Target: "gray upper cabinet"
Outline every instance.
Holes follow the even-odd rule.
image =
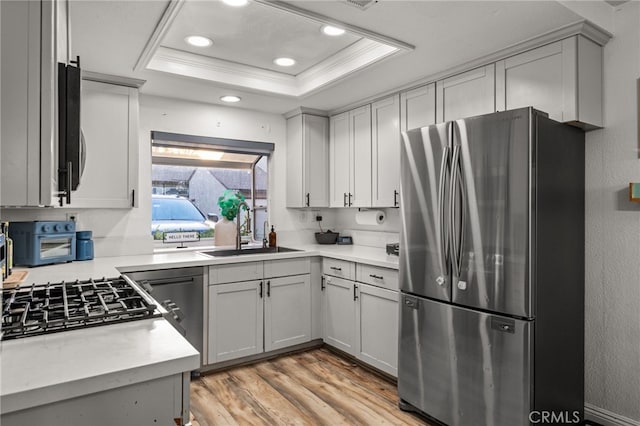
[[[138,134],[139,112],[138,89],[129,87],[92,81],[83,80],[81,91],[81,110],[83,138],[85,142],[85,166],[81,181],[68,207],[73,208],[130,208],[137,206],[137,195],[139,155],[139,139]]]
[[[577,125],[586,129],[602,127],[602,47],[582,36],[574,36],[511,57],[496,63],[496,96],[498,111],[530,106],[548,113],[552,119]]]
[[[399,207],[400,147],[400,131],[399,127],[400,115],[399,95],[397,94],[371,104],[372,130],[372,183],[372,207]]]
[[[495,94],[495,64],[490,64],[436,82],[437,96],[437,122],[443,122],[495,112],[496,111]]]
[[[329,119],[325,117],[302,113],[287,119],[287,207],[329,207]]]
[[[1,168],[2,172],[2,198],[0,202],[1,206],[48,206],[53,204],[57,185],[57,140],[58,136],[57,113],[57,62],[68,63],[68,52],[67,1],[1,1],[0,6],[1,10],[2,100]]]
[[[330,207],[371,207],[371,104],[330,117],[330,171],[329,175],[330,187]]]
[[[431,125],[436,123],[436,83],[433,83],[400,93],[400,130],[405,131],[426,126]]]

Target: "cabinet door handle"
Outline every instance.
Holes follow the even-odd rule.
[[[355,302],[358,298],[357,291],[358,286],[354,284],[353,291],[353,299]]]
[[[381,280],[385,277],[381,276],[380,276],[373,274],[368,275],[372,278],[376,279],[380,279]]]
[[[400,193],[396,190],[394,190],[394,207],[398,207],[399,206],[399,202],[398,202],[397,198],[399,194]]]
[[[73,164],[71,161],[67,162],[67,186],[66,199],[66,203],[69,204],[71,203],[71,195],[73,180]]]
[[[310,193],[306,193],[306,207],[309,207],[310,205]]]
[[[270,281],[267,281],[267,297],[270,297]]]
[[[334,266],[330,267],[331,270],[339,271],[343,270],[342,269],[338,267],[332,267]]]
[[[325,278],[323,275],[321,278],[321,291],[324,291],[325,287]]]
[[[347,193],[343,193],[343,206],[346,207],[347,205]]]
[[[350,193],[348,193],[348,205],[351,206],[352,204],[351,197],[352,199],[352,194]]]
[[[262,280],[259,284],[259,297],[262,298],[263,298],[263,284]]]

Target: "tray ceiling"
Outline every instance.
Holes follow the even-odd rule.
[[[603,1],[425,1],[391,0],[380,1],[363,10],[347,4],[346,0],[306,0],[269,3],[274,12],[284,13],[279,6],[294,7],[287,14],[305,16],[312,24],[312,33],[319,37],[319,22],[343,23],[355,40],[338,49],[330,38],[322,48],[325,54],[332,52],[333,64],[323,61],[324,69],[301,56],[299,68],[276,70],[271,62],[261,66],[255,62],[242,63],[235,57],[218,58],[178,44],[180,36],[171,35],[178,30],[182,13],[189,14],[191,0],[74,0],[69,3],[72,40],[71,56],[81,55],[84,70],[144,80],[140,94],[221,105],[221,96],[233,94],[243,99],[228,106],[283,114],[299,106],[330,111],[361,103],[376,96],[433,80],[438,73],[474,63],[492,53],[588,19],[606,28],[606,19],[614,8]],[[388,42],[391,47],[400,47],[403,53],[391,53],[378,62],[353,65],[350,72],[338,76],[351,49],[367,40]],[[317,88],[301,96],[300,77],[311,73],[314,68]],[[230,20],[229,13],[248,13],[248,9],[240,10],[227,7],[210,27],[224,27],[219,21]],[[155,55],[168,57],[164,65],[175,69],[164,71],[147,68]],[[280,43],[271,41],[270,37],[280,37],[287,42],[287,36],[273,36],[264,29],[264,40],[260,41],[268,47],[273,43],[275,52]],[[276,22],[260,25],[278,29],[286,27],[286,17],[280,16]],[[236,46],[252,47],[239,33]],[[192,21],[189,25],[199,30],[210,25]],[[196,3],[213,3],[216,8],[223,10],[219,0],[202,1]],[[263,0],[254,0],[246,7],[263,6]],[[215,46],[220,47],[221,36],[211,35]],[[302,9],[304,13],[297,13],[295,8]]]
[[[252,1],[241,7],[232,7],[221,1],[184,0],[170,4],[138,63],[138,67],[200,79],[248,89],[296,97],[307,95],[332,82],[394,54],[414,49],[411,45],[370,32],[282,2]],[[205,37],[211,41],[210,45],[202,47],[191,46],[186,40],[193,35]],[[345,29],[346,33],[336,36],[323,34],[322,27],[328,24]],[[295,59],[295,64],[287,67],[276,65],[273,60],[283,57]]]

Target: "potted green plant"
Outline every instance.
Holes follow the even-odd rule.
[[[237,231],[235,221],[236,217],[239,213],[241,203],[245,201],[245,197],[236,190],[225,190],[218,199],[217,203],[220,208],[222,219],[215,225],[214,244],[217,246],[235,246]]]

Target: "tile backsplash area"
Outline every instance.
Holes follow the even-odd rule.
[[[346,229],[340,232],[340,236],[351,236],[353,240],[353,244],[356,245],[380,248],[385,250],[386,244],[399,243],[399,234],[395,232],[390,232],[370,231]]]

